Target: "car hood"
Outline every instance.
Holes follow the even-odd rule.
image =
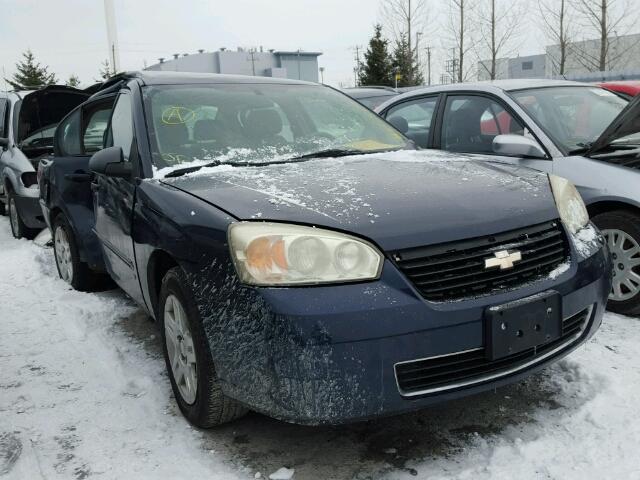
[[[556,219],[558,214],[546,175],[526,168],[492,162],[479,157],[424,150],[374,154],[333,159],[319,159],[302,162],[267,166],[245,167],[220,166],[208,168],[178,178],[166,178],[161,181],[196,196],[242,220],[263,220],[307,224],[345,231],[370,239],[386,250],[394,250],[492,234]]]
[[[613,142],[623,137],[635,134],[640,133],[640,95],[633,98],[629,103],[609,125],[597,140],[591,146],[585,156],[591,156],[607,148]]]
[[[17,143],[44,128],[57,123],[65,117],[69,112],[89,98],[90,95],[82,90],[71,87],[59,85],[51,85],[41,89],[29,92],[22,97],[19,111],[18,126],[16,138]]]

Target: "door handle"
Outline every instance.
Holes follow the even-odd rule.
[[[77,182],[79,183],[88,181],[91,179],[91,175],[87,173],[74,173],[72,174],[65,174],[64,177],[65,179],[73,182]]]
[[[90,186],[92,192],[96,192],[99,191],[100,187],[98,183],[92,182]]]

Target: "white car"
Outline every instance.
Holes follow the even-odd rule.
[[[609,300],[609,309],[624,314],[640,314],[640,99],[630,100],[597,86],[567,81],[521,79],[435,86],[411,91],[393,98],[376,108],[377,112],[422,148],[431,148],[463,153],[493,155],[494,159],[537,169],[567,178],[577,186],[585,201],[594,222],[605,235],[614,262],[613,285]]]
[[[36,173],[40,159],[53,153],[54,132],[59,121],[78,105],[89,97],[89,93],[71,87],[51,85],[35,91],[0,92],[0,214],[9,214],[12,233],[16,238],[32,238],[46,226],[39,203],[39,193]]]

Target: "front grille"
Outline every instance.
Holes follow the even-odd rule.
[[[589,320],[592,309],[588,308],[577,314],[568,318],[563,321],[562,334],[558,339],[494,361],[488,360],[483,348],[442,356],[419,360],[400,363],[395,365],[395,374],[400,392],[404,395],[418,395],[459,388],[480,383],[520,370],[549,356],[555,351],[571,344],[586,327]]]
[[[425,299],[433,301],[449,301],[469,297],[475,297],[489,294],[497,290],[511,289],[546,276],[568,258],[569,248],[566,236],[559,220],[495,235],[476,238],[469,240],[426,247],[413,248],[392,253],[393,258],[402,272],[406,274]],[[508,270],[493,269],[485,270],[485,259],[493,258],[495,252],[501,250],[520,251],[523,259]]]

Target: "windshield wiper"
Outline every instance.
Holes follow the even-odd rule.
[[[221,165],[222,162],[218,161],[214,161],[206,164],[188,167],[177,169],[170,172],[163,177],[165,178],[178,177],[190,173],[195,172],[205,167],[213,167]]]
[[[590,150],[594,142],[586,142],[584,143],[579,143],[575,146],[579,147],[574,149],[568,152],[568,155],[577,155],[585,153]]]
[[[316,158],[335,158],[353,155],[360,155],[370,153],[376,153],[371,151],[356,149],[336,148],[330,148],[328,149],[322,150],[290,158],[286,161],[292,161]]]

